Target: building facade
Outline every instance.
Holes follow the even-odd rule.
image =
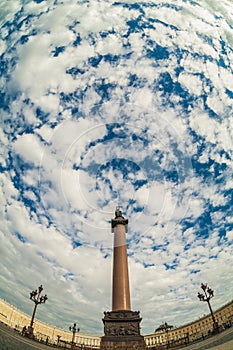
[[[70,331],[56,327],[35,319],[34,324],[34,334],[37,340],[45,342],[48,337],[48,343],[52,344],[63,345],[71,343],[73,333]],[[5,324],[14,329],[20,332],[22,332],[23,327],[26,326],[26,327],[30,325],[31,316],[24,313],[18,309],[14,306],[8,303],[4,300],[0,298],[0,321]],[[100,348],[100,337],[95,335],[87,334],[81,332],[76,334],[75,341],[78,345],[83,346],[87,348],[96,349]]]
[[[179,327],[175,327],[167,330],[168,331],[162,330],[144,336],[145,341],[148,349],[152,349],[159,345],[165,345],[169,344],[170,346],[181,345],[191,343],[198,340],[206,338],[212,332],[213,328],[213,321],[210,313],[190,323],[183,325]],[[218,324],[220,331],[224,329],[233,325],[233,300],[231,301],[214,312],[215,319]]]
[[[160,345],[170,344],[171,345],[179,345],[189,343],[200,339],[204,339],[211,331],[213,327],[213,323],[210,313],[190,323],[164,331],[159,331],[149,334],[145,334],[144,337],[147,349],[155,349]],[[41,340],[45,341],[48,336],[49,343],[54,344],[59,344],[64,345],[65,343],[70,344],[72,339],[72,332],[64,329],[58,328],[52,325],[47,324],[36,319],[34,325],[34,330],[37,340]],[[31,317],[18,309],[4,300],[0,298],[0,321],[5,324],[21,332],[24,326],[28,326],[30,323]],[[233,300],[213,312],[220,329],[221,330],[230,326],[233,325]],[[78,345],[93,349],[100,349],[100,336],[89,334],[80,333],[76,334],[75,340]]]

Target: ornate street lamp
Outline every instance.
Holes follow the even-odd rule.
[[[75,349],[75,334],[80,331],[79,327],[78,329],[76,323],[74,323],[73,326],[71,326],[70,325],[69,330],[73,332],[71,347],[71,349]]]
[[[212,310],[212,308],[210,304],[210,300],[213,296],[214,298],[214,291],[209,287],[205,284],[202,283],[201,286],[202,289],[204,293],[205,294],[198,292],[198,295],[197,295],[200,301],[207,302],[209,307],[210,312],[212,317],[213,325],[213,333],[218,333],[219,331],[218,324],[215,319],[214,314]]]
[[[38,288],[38,292],[37,290],[30,292],[30,298],[35,304],[31,320],[30,325],[27,330],[25,334],[26,336],[30,338],[34,338],[33,330],[34,330],[33,326],[36,310],[38,305],[44,303],[45,303],[48,298],[46,294],[43,296],[41,296],[41,292],[43,291],[43,288],[41,284]]]

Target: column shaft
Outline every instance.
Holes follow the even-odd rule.
[[[130,299],[129,275],[128,270],[128,264],[126,244],[126,238],[125,225],[120,223],[114,227],[114,242],[113,265],[113,275],[112,298],[112,311],[119,310],[131,310]]]

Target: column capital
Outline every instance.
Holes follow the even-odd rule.
[[[127,231],[128,219],[125,219],[122,214],[121,208],[118,205],[116,208],[115,214],[115,218],[111,220],[112,233],[113,232],[114,232],[113,230],[116,226],[120,224],[121,225],[127,226],[126,227],[126,233]]]

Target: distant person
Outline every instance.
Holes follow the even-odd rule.
[[[24,337],[27,329],[25,325],[22,330],[22,334]]]

